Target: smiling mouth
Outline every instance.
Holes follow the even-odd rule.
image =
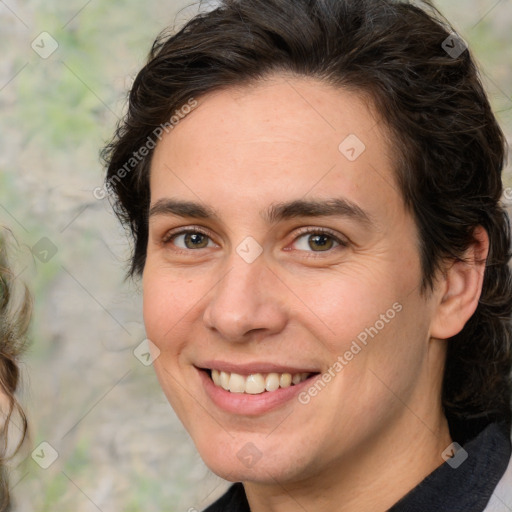
[[[298,373],[294,374],[288,373],[269,373],[265,374],[259,373],[252,374],[245,376],[235,373],[216,370],[204,369],[216,386],[232,393],[258,394],[275,391],[280,388],[285,388],[299,384],[310,378],[319,374],[317,373]]]

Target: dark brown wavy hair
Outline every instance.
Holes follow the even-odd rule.
[[[108,168],[106,182],[115,211],[133,237],[133,254],[128,275],[140,275],[144,267],[148,237],[149,177],[152,151],[132,168],[125,166],[161,123],[166,123],[178,107],[211,91],[251,83],[280,72],[309,77],[365,95],[373,102],[388,128],[396,150],[395,167],[396,179],[407,207],[415,219],[421,242],[419,247],[423,274],[422,292],[428,294],[444,262],[462,259],[477,226],[483,226],[490,236],[490,248],[479,307],[461,332],[449,340],[442,399],[453,437],[465,441],[489,421],[503,421],[511,428],[511,340],[512,280],[509,265],[511,243],[509,218],[500,203],[506,144],[486,96],[470,51],[449,52],[450,48],[463,50],[462,41],[449,36],[454,31],[429,1],[418,2],[382,0],[222,0],[216,9],[198,14],[175,34],[160,34],[153,46],[147,63],[139,73],[130,92],[128,113],[118,126],[116,134],[102,154]]]
[[[20,381],[20,372],[18,364],[19,357],[25,348],[26,344],[26,335],[31,314],[32,301],[27,288],[23,285],[16,283],[7,261],[6,248],[6,238],[0,231],[0,395],[2,399],[0,403],[0,512],[11,510],[11,503],[6,463],[18,452],[27,435],[27,420],[23,410],[15,395]],[[16,299],[12,296],[15,284],[22,289],[21,297]],[[13,449],[10,441],[12,429],[15,437],[18,441]]]

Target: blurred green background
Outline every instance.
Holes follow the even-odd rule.
[[[102,184],[103,170],[97,155],[125,110],[127,92],[156,35],[166,26],[179,26],[199,8],[190,2],[71,0],[67,2],[0,0],[1,67],[0,71],[0,225],[9,226],[17,239],[16,272],[31,288],[36,298],[30,348],[25,358],[22,399],[30,418],[31,444],[15,462],[11,481],[16,501],[15,510],[44,512],[131,511],[173,511],[201,510],[228,486],[207,470],[161,392],[151,367],[146,367],[133,356],[133,351],[145,337],[142,323],[140,290],[137,284],[122,282],[129,245],[106,200],[95,200],[92,190]],[[512,137],[512,2],[505,0],[445,0],[436,2],[471,48],[481,66],[482,77],[509,141]],[[43,442],[44,461],[49,462],[54,449],[58,458],[45,470],[31,458],[31,451]],[[510,167],[506,170],[506,186],[512,187]]]

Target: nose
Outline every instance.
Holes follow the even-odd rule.
[[[285,327],[288,317],[283,285],[267,265],[262,255],[250,264],[245,261],[235,252],[226,266],[227,270],[220,282],[213,289],[203,314],[203,319],[205,326],[226,340],[232,342],[245,342],[255,337],[264,337],[281,332]]]

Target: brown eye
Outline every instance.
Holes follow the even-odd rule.
[[[205,248],[208,244],[208,238],[201,233],[189,233],[184,236],[184,242],[186,247],[190,249],[199,248]]]
[[[294,243],[295,249],[307,252],[326,252],[339,246],[346,246],[347,244],[332,234],[326,232],[310,230],[297,237]]]
[[[332,248],[334,244],[333,238],[328,235],[324,234],[317,234],[315,235],[309,235],[308,242],[309,247],[313,250],[317,250],[322,251],[328,250]]]
[[[168,238],[164,243],[169,243],[171,242],[177,247],[181,249],[200,249],[213,246],[215,245],[206,234],[196,231],[188,231],[175,234]]]

